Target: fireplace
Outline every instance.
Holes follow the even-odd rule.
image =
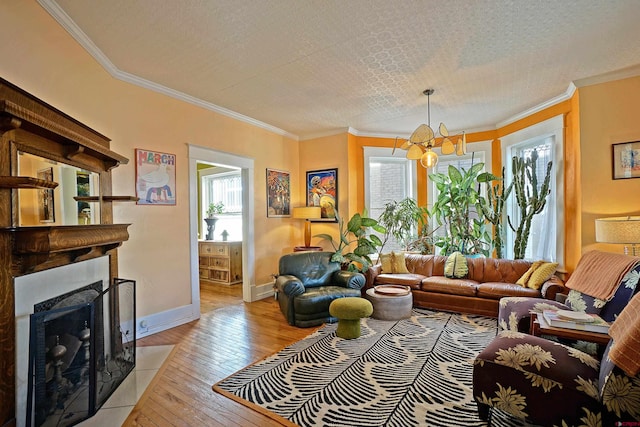
[[[122,314],[135,312],[135,281],[116,279],[115,283],[103,291],[103,282],[99,281],[35,305],[30,324],[29,366],[26,426],[66,426],[73,425],[94,415],[135,366],[135,318]],[[118,296],[115,304],[111,303]]]
[[[128,239],[127,224],[113,224],[113,203],[137,201],[135,197],[112,194],[111,169],[128,162],[127,158],[111,151],[108,138],[5,80],[0,79],[0,331],[0,425],[25,425],[29,385],[29,345],[30,315],[34,313],[34,305],[100,281],[104,289],[96,290],[102,302],[87,310],[101,313],[100,317],[104,336],[95,346],[101,346],[105,354],[99,353],[88,365],[97,372],[101,363],[107,367],[106,355],[113,359],[126,346],[113,350],[122,337],[107,335],[117,326],[134,333],[134,315],[121,310],[131,310],[132,295],[126,303],[119,300],[127,291],[103,293],[110,285],[117,283],[118,269],[117,249]],[[64,165],[97,174],[99,182],[89,195],[77,196],[73,191],[63,191],[64,174],[52,180],[42,179],[37,170],[21,168],[20,160],[21,154],[41,157],[46,163]],[[28,221],[23,218],[24,209],[43,191],[53,192],[57,214],[43,220]],[[54,340],[53,347],[62,340],[65,354],[74,346],[72,339],[54,331],[58,326],[45,322],[40,340]],[[74,222],[78,202],[92,204],[99,213],[99,222],[90,224]],[[96,335],[95,324],[89,328],[89,345]],[[103,397],[98,393],[92,406],[98,408]],[[85,370],[81,376],[91,377],[91,372]],[[134,341],[135,337],[127,337],[122,342]],[[34,390],[29,405],[35,401]],[[45,381],[47,367],[44,361]],[[46,331],[48,325],[52,333]]]
[[[109,257],[101,257],[16,278],[16,397],[16,422],[18,426],[62,426],[73,425],[93,415],[133,369],[135,364],[135,281],[116,278],[109,287]]]

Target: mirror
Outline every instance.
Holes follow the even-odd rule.
[[[53,181],[59,184],[55,189],[18,189],[19,226],[86,225],[100,223],[100,203],[94,202],[75,201],[74,196],[99,196],[99,174],[24,152],[18,152],[18,176],[24,176]]]

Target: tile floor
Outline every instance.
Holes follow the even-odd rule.
[[[81,423],[77,426],[88,427],[108,427],[121,426],[147,387],[174,347],[172,344],[165,346],[148,346],[136,348],[136,365],[134,370],[104,404],[97,414]]]

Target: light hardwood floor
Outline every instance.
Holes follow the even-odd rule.
[[[201,319],[139,340],[138,346],[174,344],[175,348],[123,425],[130,426],[274,426],[281,425],[269,418],[212,391],[212,385],[240,369],[273,353],[313,332],[314,328],[303,329],[289,326],[279,310],[277,302],[272,298],[252,303],[243,303],[241,296],[241,285],[228,286],[209,284],[201,284]]]

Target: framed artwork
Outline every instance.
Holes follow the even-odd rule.
[[[612,177],[614,180],[619,179],[636,178],[640,177],[640,141],[631,142],[612,144]]]
[[[290,202],[290,172],[266,168],[266,175],[267,203],[267,217],[291,217]]]
[[[330,169],[310,171],[306,171],[306,202],[307,206],[317,206],[321,207],[321,219],[311,221],[322,221],[337,222],[336,211],[338,196],[338,168]]]
[[[165,153],[142,149],[135,149],[136,169],[136,195],[138,198],[137,204],[142,205],[176,205],[176,156],[173,154]]]
[[[38,201],[39,221],[43,223],[51,223],[55,222],[54,189],[43,189],[39,190]],[[47,181],[53,181],[53,167],[38,170],[36,178]]]

